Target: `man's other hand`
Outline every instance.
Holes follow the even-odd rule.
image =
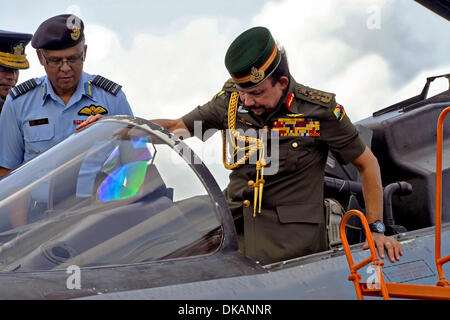
[[[376,247],[381,258],[384,259],[385,257],[385,249],[386,249],[389,259],[392,262],[399,261],[401,256],[403,255],[402,246],[396,239],[392,237],[388,237],[383,234],[377,233],[372,232],[372,236]],[[370,249],[367,240],[363,247],[363,251],[364,250]]]
[[[83,129],[89,125],[93,123],[94,123],[102,118],[102,115],[98,114],[94,116],[91,116],[83,123],[76,128],[76,131],[79,131]]]

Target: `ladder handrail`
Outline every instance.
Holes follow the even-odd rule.
[[[443,269],[443,264],[444,264],[450,261],[450,256],[443,258],[441,256],[441,240],[442,218],[442,169],[443,147],[443,135],[444,121],[446,117],[450,111],[450,106],[441,112],[438,122],[437,135],[437,144],[436,167],[436,201],[435,236],[435,257],[437,270],[439,277],[438,286],[449,286],[450,282],[446,278]]]
[[[363,213],[357,210],[350,210],[343,218],[340,228],[342,243],[351,272],[348,280],[353,281],[358,300],[363,300],[363,296],[380,296],[387,300],[391,297],[396,298],[421,299],[443,299],[450,300],[450,286],[437,284],[436,286],[431,286],[411,284],[402,284],[385,282],[382,270],[384,263],[379,260],[371,232],[366,218]],[[368,242],[371,255],[361,262],[355,265],[345,231],[346,226],[348,219],[353,216],[357,216],[361,220],[366,234],[366,238]],[[362,277],[358,272],[358,270],[370,263],[376,267],[375,272],[377,272],[377,282],[375,287],[371,286],[367,283],[360,283]]]
[[[363,295],[360,284],[361,276],[356,272],[361,268],[371,263],[379,268],[376,269],[382,297],[386,300],[389,300],[389,296],[388,292],[381,269],[384,263],[379,260],[372,235],[367,220],[362,212],[358,210],[349,210],[342,220],[340,228],[341,240],[351,272],[350,278],[348,279],[354,283],[358,299],[362,301]],[[371,255],[367,258],[355,265],[345,231],[346,226],[348,219],[353,216],[357,216],[362,222],[366,235],[366,239],[369,245]]]

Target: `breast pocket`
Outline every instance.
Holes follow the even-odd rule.
[[[284,147],[286,155],[286,171],[290,172],[295,171],[302,167],[302,163],[308,162],[312,152],[314,151],[314,147],[315,143],[314,138],[306,137],[301,137],[297,138],[292,138],[285,142],[285,146]]]
[[[52,146],[50,141],[54,138],[55,132],[54,124],[50,124],[35,126],[31,126],[27,123],[24,128],[25,152],[25,158],[33,157],[45,151]]]

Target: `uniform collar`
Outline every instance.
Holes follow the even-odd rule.
[[[79,82],[77,88],[72,97],[67,107],[69,107],[74,104],[81,100],[83,96],[86,96],[93,100],[92,90],[93,90],[90,86],[89,75],[83,72]],[[62,102],[59,96],[55,93],[47,75],[42,84],[42,96],[43,94],[42,105],[43,105],[49,96],[55,101]],[[89,87],[88,85],[89,82]]]
[[[89,98],[94,101],[95,101],[94,96],[94,87],[91,82],[92,76],[88,75],[88,74],[83,72],[82,79],[81,78],[82,82],[79,86],[80,86],[81,84],[82,88],[79,88],[83,95]]]
[[[290,111],[295,100],[295,89],[296,83],[295,79],[291,76],[289,78],[289,84],[287,89],[283,97],[281,98],[280,103],[280,108],[285,107],[287,111]]]

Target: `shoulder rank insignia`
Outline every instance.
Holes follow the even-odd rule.
[[[122,86],[118,85],[118,84],[103,77],[98,75],[95,78],[91,83],[96,86],[114,95],[115,97],[119,93],[122,88]]]
[[[92,106],[86,107],[79,111],[78,115],[83,116],[94,116],[98,114],[102,115],[107,114],[108,114],[108,111],[104,108],[100,106],[90,105]]]
[[[224,91],[229,92],[236,91],[236,85],[234,81],[230,78],[230,79],[226,81],[222,89]]]
[[[326,107],[330,107],[330,104],[333,100],[335,96],[334,94],[325,92],[300,85],[296,88],[296,92],[301,99]]]
[[[35,79],[31,79],[11,89],[9,93],[12,97],[14,99],[30,91],[38,86],[38,84]]]
[[[342,121],[346,114],[345,110],[343,106],[339,104],[337,104],[336,109],[335,107],[334,113],[338,121]]]

